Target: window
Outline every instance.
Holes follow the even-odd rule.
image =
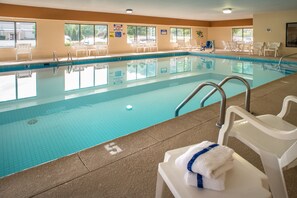
[[[14,48],[16,45],[16,43],[31,43],[31,46],[34,47],[36,46],[36,23],[32,22],[16,22],[4,21],[0,21],[0,48]]]
[[[232,31],[232,41],[237,42],[244,42],[246,43],[253,42],[253,29],[249,28],[233,28]]]
[[[98,25],[78,24],[65,24],[64,29],[64,42],[66,46],[68,46],[75,43],[81,43],[87,45],[93,45],[98,43],[102,43],[107,44],[107,41],[108,29],[107,25]]]
[[[177,40],[188,41],[191,39],[191,29],[189,28],[170,28],[170,42],[177,42]]]
[[[127,29],[127,43],[139,43],[152,42],[156,42],[156,27],[146,26],[128,26]]]

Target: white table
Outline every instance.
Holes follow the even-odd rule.
[[[234,167],[226,173],[225,190],[223,191],[217,191],[206,189],[199,189],[195,187],[186,185],[183,178],[184,176],[184,172],[175,166],[175,162],[176,158],[185,152],[190,146],[168,151],[165,154],[164,162],[159,163],[156,189],[156,198],[162,197],[163,187],[164,189],[164,183],[166,183],[173,195],[177,198],[197,198],[199,197],[208,198],[267,198],[272,197],[268,189],[268,181],[266,175],[264,174],[236,153],[233,154],[234,160]]]

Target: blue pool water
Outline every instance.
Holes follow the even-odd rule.
[[[259,61],[255,62],[195,56],[178,56],[176,57],[162,57],[154,59],[115,61],[104,63],[90,63],[82,65],[52,67],[41,69],[6,71],[0,72],[0,177],[4,176],[56,159],[105,142],[173,118],[176,106],[199,84],[206,81],[218,82],[229,75],[238,75],[245,78],[253,88],[280,78],[295,72],[290,69],[279,68],[276,64]],[[181,114],[197,109],[201,99],[212,88],[205,88],[181,110]],[[228,97],[232,96],[245,91],[245,87],[238,81],[231,81],[223,86]],[[206,104],[210,104],[219,100],[219,95],[215,94]]]

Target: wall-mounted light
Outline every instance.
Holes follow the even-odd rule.
[[[132,14],[133,12],[133,10],[131,9],[126,9],[126,13],[128,14]]]
[[[229,14],[232,13],[232,8],[226,8],[224,9],[223,10],[224,15],[225,14]]]

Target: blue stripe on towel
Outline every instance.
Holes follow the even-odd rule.
[[[193,172],[192,170],[192,166],[196,159],[201,155],[207,152],[213,148],[217,146],[219,146],[219,144],[213,144],[209,146],[208,147],[203,149],[195,154],[193,156],[190,161],[189,161],[187,165],[187,169],[191,172]]]
[[[202,175],[198,174],[197,175],[197,187],[199,188],[203,188],[203,184]]]

